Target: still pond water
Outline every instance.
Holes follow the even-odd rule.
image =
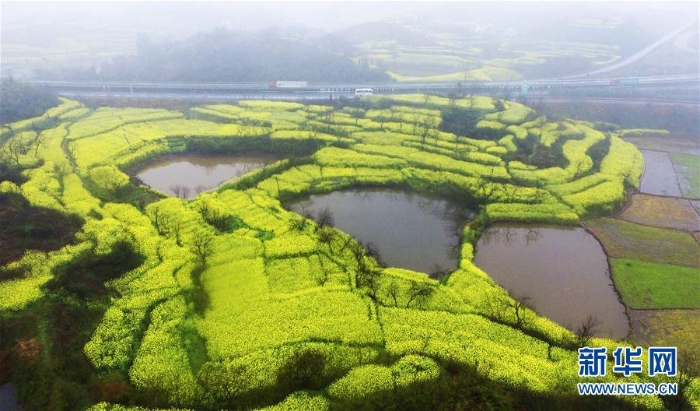
[[[189,154],[170,157],[158,160],[141,169],[136,175],[145,184],[169,195],[176,195],[186,198],[194,198],[199,192],[213,189],[224,182],[241,176],[249,172],[278,160],[279,158],[271,155],[259,154],[249,154],[234,156],[204,155]]]
[[[495,225],[484,231],[477,245],[475,263],[515,296],[529,296],[537,312],[573,330],[591,314],[601,321],[597,335],[626,338],[629,328],[626,313],[611,284],[606,257],[602,248],[592,235],[580,228],[542,227],[518,225]],[[399,190],[379,189],[356,189],[317,195],[287,203],[286,207],[301,214],[307,211],[315,215],[327,208],[332,212],[335,226],[365,243],[371,242],[378,250],[383,261],[388,266],[405,268],[427,273],[457,268],[462,229],[473,214],[468,210],[442,198]],[[145,184],[171,195],[176,195],[177,184],[185,198],[192,198],[204,189],[212,189],[224,182],[276,161],[276,156],[247,154],[238,156],[187,155],[166,158],[150,164],[136,174]]]
[[[458,255],[461,233],[471,213],[446,200],[422,194],[384,189],[376,190],[362,189],[338,191],[326,194],[313,195],[308,198],[287,203],[286,207],[302,215],[306,210],[316,217],[321,210],[328,209],[332,213],[335,227],[353,236],[364,243],[371,242],[378,250],[383,262],[392,267],[400,267],[427,273],[434,272],[438,267],[444,270],[453,270],[457,268]]]
[[[530,297],[536,312],[574,331],[589,315],[596,316],[600,323],[596,334],[620,339],[626,337],[629,331],[629,323],[624,307],[618,299],[609,276],[606,256],[599,242],[589,233],[581,228],[552,227],[496,224],[484,231],[477,244],[474,262],[513,295]]]

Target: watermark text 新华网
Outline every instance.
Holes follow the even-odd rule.
[[[649,382],[639,383],[586,382],[577,384],[579,395],[678,395],[678,383],[659,383]],[[677,375],[677,347],[649,347],[647,351],[647,374],[650,378],[661,374],[672,378]],[[607,347],[583,347],[578,350],[578,377],[604,377],[607,372]],[[644,373],[644,359],[642,347],[618,347],[612,353],[613,361],[612,372],[626,377]]]

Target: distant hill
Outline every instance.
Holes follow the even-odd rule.
[[[100,73],[71,73],[72,77],[92,78],[114,81],[125,80],[144,81],[199,82],[252,82],[276,80],[300,80],[324,82],[345,81],[391,81],[386,74],[357,64],[348,57],[330,51],[321,44],[317,45],[311,41],[286,37],[270,32],[260,32],[253,34],[245,34],[223,29],[217,29],[211,32],[194,35],[185,40],[163,44],[151,44],[147,37],[142,35],[137,40],[138,52],[136,56],[124,56],[102,65]]]
[[[432,41],[422,34],[404,27],[398,24],[382,22],[371,22],[359,24],[337,32],[335,34],[351,44],[356,45],[369,41],[397,41],[398,44],[410,46],[426,46],[435,45],[436,43]]]

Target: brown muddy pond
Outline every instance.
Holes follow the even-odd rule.
[[[249,172],[279,160],[276,156],[265,154],[217,155],[184,154],[184,155],[170,156],[153,162],[140,169],[136,175],[143,183],[166,194],[186,198],[194,198],[200,192],[210,190],[229,180],[239,177]]]
[[[484,270],[512,295],[520,297],[527,296],[538,313],[574,331],[590,314],[600,320],[595,335],[621,339],[626,338],[629,332],[629,322],[624,307],[619,300],[612,283],[606,256],[599,242],[588,232],[581,228],[576,228],[503,224],[495,224],[484,231],[477,244],[474,263]]]
[[[430,274],[438,270],[453,270],[457,268],[459,248],[463,228],[473,213],[469,210],[447,200],[432,196],[399,190],[379,189],[353,189],[312,196],[285,203],[285,207],[300,214],[308,212],[315,216],[324,209],[328,209],[333,217],[333,225],[364,243],[372,243],[379,252],[381,259],[387,266],[405,268]]]

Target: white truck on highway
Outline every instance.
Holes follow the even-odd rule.
[[[282,81],[276,80],[278,81],[273,81],[269,82],[269,88],[305,88],[308,86],[307,81]]]

